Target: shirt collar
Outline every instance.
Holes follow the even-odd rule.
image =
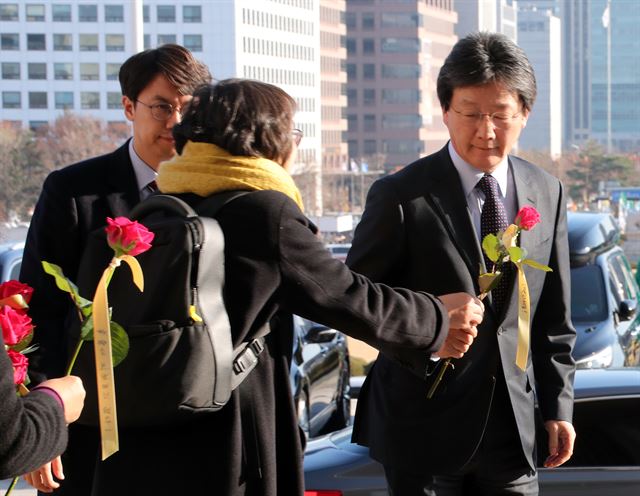
[[[448,150],[453,163],[461,179],[462,185],[466,199],[473,192],[477,184],[484,175],[484,173],[471,165],[464,160],[460,156],[456,151],[450,140],[448,146]],[[503,159],[491,174],[497,181],[503,198],[507,196],[508,178],[508,158]]]
[[[136,152],[133,145],[134,140],[132,138],[129,143],[129,152],[135,175],[138,186],[138,190],[142,191],[148,184],[156,179],[157,173],[154,169],[143,161]]]

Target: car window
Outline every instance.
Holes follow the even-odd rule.
[[[612,289],[614,292],[618,303],[623,300],[636,299],[635,288],[630,282],[630,278],[626,277],[624,264],[620,255],[614,255],[607,260],[608,266],[611,276]]]
[[[11,269],[11,271],[9,275],[9,279],[11,279],[18,280],[20,272],[21,264],[19,260]],[[2,271],[0,268],[0,273],[2,273]]]
[[[599,321],[607,319],[607,302],[603,276],[602,271],[598,265],[588,265],[586,266],[575,267],[571,269],[571,286],[572,290],[571,299],[571,305],[572,319],[575,321]]]

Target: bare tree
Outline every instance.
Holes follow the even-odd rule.
[[[77,115],[66,111],[64,114],[38,132],[38,143],[45,165],[50,169],[57,169],[91,157],[100,155],[112,151],[123,142],[129,134],[129,130],[126,124],[115,125],[107,123],[100,119],[94,117]]]
[[[28,217],[29,212],[35,203],[43,180],[46,174],[46,169],[43,164],[41,155],[32,132],[0,122],[0,172],[0,220],[6,221],[12,218],[24,219]]]

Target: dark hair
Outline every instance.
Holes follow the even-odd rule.
[[[507,89],[517,94],[520,101],[526,110],[530,111],[536,98],[536,83],[534,71],[524,51],[505,35],[497,33],[479,32],[469,35],[459,40],[454,46],[440,70],[437,83],[437,92],[440,103],[444,110],[449,110],[453,92],[457,88],[482,85],[494,81],[505,85]]]
[[[158,75],[164,76],[178,91],[182,95],[190,95],[200,85],[211,82],[212,78],[208,68],[202,63],[195,59],[191,52],[182,46],[174,44],[166,44],[154,49],[149,49],[131,56],[122,65],[119,72],[119,78],[122,94],[135,102],[140,94]]]
[[[292,139],[291,134],[296,106],[295,100],[283,90],[273,85],[258,81],[245,79],[225,79],[214,85],[206,85],[198,88],[181,121],[173,129],[177,152],[181,153],[186,141],[212,143],[237,156],[261,157],[276,161],[280,163],[288,157],[292,149]]]

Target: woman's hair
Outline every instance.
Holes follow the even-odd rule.
[[[176,149],[180,154],[187,141],[210,143],[214,144],[237,156],[262,157],[281,163],[291,154],[293,143],[291,134],[296,106],[294,99],[281,89],[273,85],[254,80],[242,79],[225,79],[214,85],[203,85],[197,89],[180,123],[173,128],[173,133],[176,143]]]

